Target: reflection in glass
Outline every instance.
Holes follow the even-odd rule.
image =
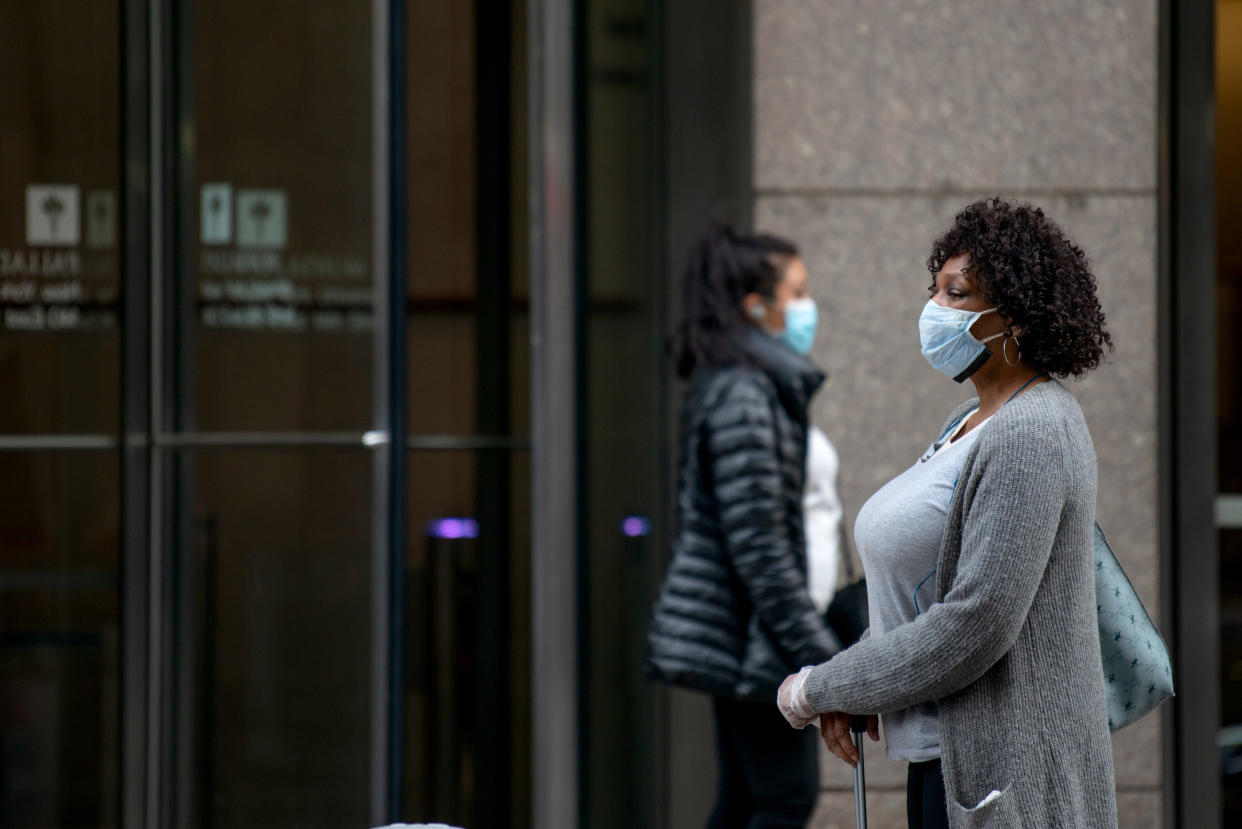
[[[1242,493],[1242,365],[1238,364],[1242,356],[1242,4],[1220,1],[1217,5],[1217,58],[1216,156],[1217,262],[1218,354],[1217,369],[1219,420],[1218,439],[1221,455],[1219,466],[1220,491],[1224,493]]]
[[[476,377],[479,253],[477,248],[478,186],[476,122],[475,3],[465,2],[447,4],[426,0],[412,0],[407,13],[406,52],[408,157],[408,201],[406,298],[408,311],[409,431],[413,433],[475,433]],[[500,136],[491,136],[491,142],[502,143]]]
[[[601,828],[657,825],[659,749],[656,717],[657,689],[641,675],[646,629],[664,554],[659,545],[664,496],[662,379],[665,375],[659,300],[664,295],[661,254],[662,227],[655,131],[660,100],[653,74],[657,65],[651,5],[643,0],[600,0],[587,4],[584,47],[587,66],[584,211],[586,216],[585,260],[587,301],[585,331],[585,410],[581,423],[586,459],[584,547],[580,555],[583,590],[583,678],[584,824]]]
[[[184,208],[182,267],[185,280],[178,332],[186,381],[181,395],[182,427],[204,430],[362,430],[371,426],[373,316],[371,126],[371,22],[369,4],[274,0],[262,3],[231,1],[182,4],[190,45],[183,53],[182,107],[195,139],[182,163],[185,172],[179,202]]]
[[[1217,44],[1216,119],[1217,299],[1217,378],[1219,473],[1219,493],[1235,499],[1242,493],[1242,343],[1242,152],[1242,37],[1242,4],[1219,1],[1216,5]],[[1242,824],[1242,616],[1242,530],[1235,526],[1219,533],[1220,614],[1222,729],[1220,736],[1224,827]]]
[[[406,288],[408,383],[408,431],[415,434],[523,434],[527,423],[529,342],[526,323],[528,303],[521,242],[525,234],[522,216],[525,195],[523,130],[514,125],[522,79],[516,72],[513,19],[521,12],[501,5],[487,8],[485,25],[480,25],[475,4],[415,0],[408,5],[406,35],[408,207]]]
[[[119,462],[114,453],[0,453],[0,713],[0,827],[114,826],[117,813],[119,742]]]
[[[119,9],[116,0],[87,3],[59,0],[38,2],[0,1],[0,30],[5,36],[0,54],[0,112],[3,125],[0,147],[0,376],[5,380],[5,404],[0,407],[0,433],[115,433],[119,416],[118,250],[119,114]]]
[[[1232,529],[1219,532],[1220,567],[1221,659],[1222,732],[1220,742],[1223,783],[1224,826],[1235,826],[1242,817],[1242,529]]]
[[[410,453],[407,570],[406,812],[414,820],[433,820],[486,829],[527,826],[529,811],[529,525],[529,461],[526,453],[488,452]]]
[[[372,454],[365,451],[268,450],[182,452],[178,457],[178,478],[182,491],[179,617],[179,644],[183,669],[179,699],[182,710],[194,713],[177,741],[180,755],[192,770],[193,791],[181,793],[184,819],[202,827],[265,826],[332,827],[368,825],[370,715]]]

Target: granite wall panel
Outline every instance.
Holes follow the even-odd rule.
[[[1153,189],[1156,183],[1157,3],[1153,0],[755,0],[755,183],[759,189],[1006,190]]]

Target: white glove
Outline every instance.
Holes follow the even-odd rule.
[[[812,710],[806,696],[805,686],[810,673],[816,666],[805,666],[798,673],[789,675],[783,682],[778,692],[777,702],[779,710],[793,728],[802,729],[818,721],[818,714]]]

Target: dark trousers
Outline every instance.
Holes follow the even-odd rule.
[[[818,756],[818,730],[814,726],[797,732],[788,725],[774,703],[746,702],[716,697],[713,701],[719,771],[719,793],[714,811],[707,825],[711,829],[803,829],[815,806],[819,781]]]
[[[907,807],[908,824],[911,829],[948,829],[948,818],[945,792],[940,759],[910,764],[908,768]]]

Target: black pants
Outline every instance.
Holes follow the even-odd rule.
[[[747,702],[715,697],[714,711],[720,787],[715,809],[707,825],[711,829],[803,829],[813,811],[818,791],[818,730],[812,727],[797,732],[788,725],[774,703]]]
[[[945,792],[940,759],[910,764],[908,768],[907,807],[908,824],[911,829],[948,829],[948,818]]]

